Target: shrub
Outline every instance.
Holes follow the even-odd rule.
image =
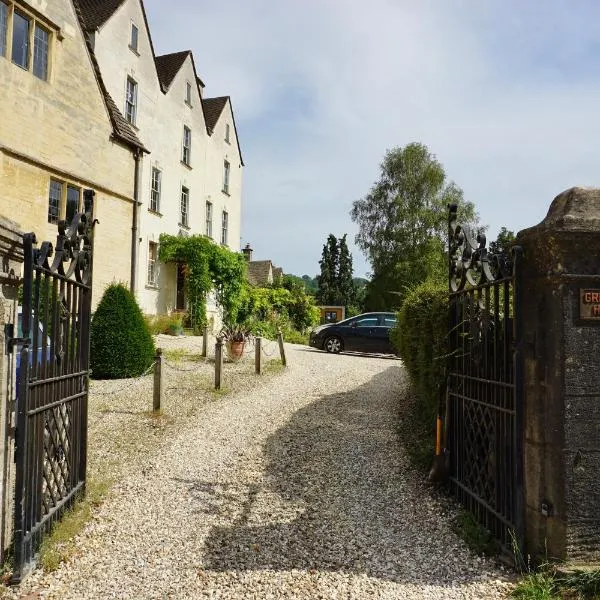
[[[146,315],[144,318],[151,335],[161,334],[180,335],[183,331],[183,326],[187,316],[185,313],[179,312],[172,312],[171,314],[151,315]]]
[[[91,326],[91,361],[92,377],[99,379],[109,379],[135,377],[145,372],[152,363],[155,351],[153,339],[135,298],[127,288],[120,284],[112,284],[106,290],[96,310]]]
[[[406,295],[398,315],[397,325],[389,335],[404,362],[417,396],[419,415],[423,422],[434,425],[439,396],[440,385],[443,384],[445,359],[447,353],[448,293],[445,286],[436,282],[425,282],[410,290]]]

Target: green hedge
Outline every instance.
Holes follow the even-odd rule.
[[[93,379],[110,379],[136,377],[145,372],[152,363],[155,352],[153,339],[135,298],[127,288],[120,284],[112,284],[106,290],[96,310],[91,326],[91,353],[90,360]]]
[[[391,333],[392,342],[396,346],[408,372],[417,397],[419,417],[424,423],[434,425],[437,411],[440,386],[443,382],[445,362],[447,352],[448,316],[448,292],[446,286],[435,282],[425,282],[412,289],[405,297],[399,312],[397,326]]]

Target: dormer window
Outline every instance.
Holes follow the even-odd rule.
[[[138,30],[137,26],[133,23],[131,25],[130,43],[129,45],[130,49],[136,53],[138,53]]]
[[[187,105],[191,106],[192,86],[190,82],[186,82],[186,88],[185,101]]]
[[[225,141],[228,143],[230,143],[230,128],[229,124],[226,124],[225,127]]]

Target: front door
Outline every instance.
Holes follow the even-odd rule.
[[[177,269],[176,292],[176,310],[185,310],[185,265],[182,263],[177,263]]]

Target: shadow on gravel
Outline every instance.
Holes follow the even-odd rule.
[[[213,527],[204,542],[202,569],[215,571],[282,570],[334,571],[365,575],[390,581],[442,585],[477,576],[459,563],[467,555],[462,549],[455,556],[452,546],[459,544],[451,539],[439,539],[450,534],[437,509],[428,498],[427,486],[410,470],[398,436],[398,407],[401,403],[403,372],[401,366],[391,366],[364,385],[348,393],[326,396],[295,413],[287,424],[268,438],[264,447],[265,469],[261,484],[241,481],[218,485],[205,482],[187,482],[190,490],[200,503],[199,511],[223,516],[223,525]]]

